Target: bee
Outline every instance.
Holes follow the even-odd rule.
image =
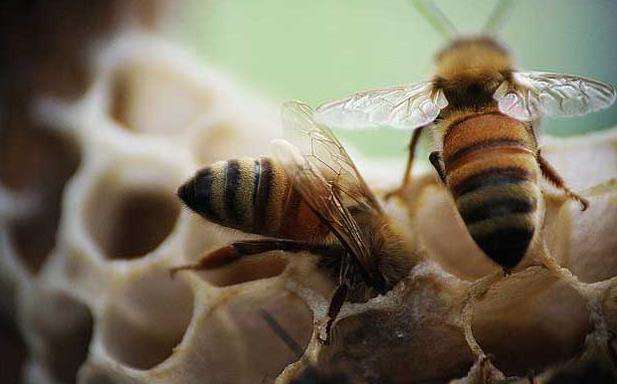
[[[440,179],[450,192],[469,233],[481,250],[507,273],[517,266],[527,252],[540,225],[542,194],[538,183],[543,177],[564,193],[567,198],[576,200],[585,211],[589,203],[585,198],[572,191],[542,155],[537,141],[537,126],[541,117],[563,117],[584,115],[610,106],[615,100],[615,89],[610,85],[584,77],[548,72],[523,72],[515,69],[512,57],[506,48],[489,36],[504,20],[508,2],[499,2],[481,36],[457,37],[454,27],[432,2],[414,1],[414,5],[440,31],[454,39],[435,56],[436,73],[431,80],[405,86],[361,92],[337,101],[327,103],[316,108],[315,118],[318,122],[337,127],[353,129],[381,125],[413,130],[406,169],[402,184],[393,194],[404,191],[410,180],[415,148],[421,133],[432,131],[437,148],[430,154],[429,159]]]
[[[294,253],[307,252],[319,256],[320,264],[337,282],[328,308],[327,319],[320,337],[323,342],[328,342],[331,327],[345,301],[365,301],[377,295],[386,293],[408,274],[416,260],[411,245],[399,227],[384,211],[341,144],[328,127],[314,121],[313,112],[306,104],[291,102],[284,105],[282,115],[285,128],[299,136],[306,148],[302,151],[285,140],[275,140],[275,158],[245,159],[219,162],[201,170],[178,190],[178,196],[189,208],[211,222],[247,233],[262,235],[266,239],[238,241],[207,254],[195,264],[172,268],[172,273],[182,270],[207,270],[223,267],[241,258],[277,250]]]

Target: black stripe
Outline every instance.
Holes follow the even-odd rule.
[[[525,143],[519,140],[514,139],[494,138],[496,139],[491,139],[477,142],[466,147],[461,148],[445,159],[446,163],[452,163],[457,161],[463,157],[473,152],[480,151],[485,149],[502,147],[503,146],[515,146],[520,147],[523,149],[528,149]]]
[[[239,204],[236,204],[236,198],[237,192],[240,186],[240,168],[238,160],[230,160],[227,162],[226,171],[225,196],[225,208],[227,219],[232,223],[236,225],[242,225],[244,216]]]
[[[260,169],[259,182],[257,186],[257,192],[253,201],[254,207],[254,225],[253,229],[255,233],[263,233],[267,229],[266,225],[267,215],[267,209],[272,186],[273,175],[273,168],[270,159],[266,158],[260,158]]]
[[[478,246],[494,261],[507,270],[514,268],[526,254],[529,245],[534,233],[534,229],[527,227],[513,227],[509,228],[503,228],[482,236],[474,236],[474,239]]]
[[[212,221],[218,222],[220,219],[214,210],[211,204],[212,196],[212,190],[213,176],[211,168],[208,167],[201,170],[192,178],[189,180],[178,189],[177,193],[179,197],[190,209]]]
[[[259,160],[255,160],[254,163],[254,178],[253,187],[252,198],[253,206],[257,195],[260,180],[261,166]]]
[[[492,218],[505,216],[510,214],[525,213],[529,213],[535,211],[537,204],[537,199],[523,196],[517,197],[506,197],[479,201],[477,205],[463,210],[459,210],[464,222],[468,225],[484,220]]]
[[[448,103],[450,108],[457,110],[465,109],[480,110],[496,105],[496,103],[493,97],[494,90],[487,88],[486,84],[481,81],[475,81],[465,84],[457,84],[447,83],[441,88]]]
[[[471,192],[480,188],[497,185],[512,184],[516,184],[531,180],[531,174],[524,169],[519,167],[505,167],[503,168],[489,168],[466,178],[457,184],[451,187],[454,196],[459,197],[464,194]]]

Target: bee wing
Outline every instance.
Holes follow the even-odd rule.
[[[314,112],[308,105],[298,102],[287,102],[282,109],[282,118],[285,132],[295,140],[291,141],[301,150],[302,156],[306,158],[311,165],[318,169],[328,183],[334,185],[341,193],[341,197],[346,206],[354,205],[358,208],[374,211],[381,214],[383,210],[341,143],[328,127],[315,121],[313,116]]]
[[[357,171],[351,160],[341,145],[328,128],[315,122],[312,117],[312,110],[303,103],[291,102],[283,106],[283,123],[286,129],[301,131],[307,142],[307,149],[303,152],[285,140],[273,140],[275,156],[292,180],[293,184],[320,219],[331,228],[332,232],[356,259],[362,267],[364,273],[376,283],[380,280],[373,274],[369,264],[370,256],[367,244],[354,218],[348,208],[351,203],[381,215],[380,206]]]
[[[343,99],[323,104],[316,109],[315,120],[321,123],[342,128],[352,129],[357,128],[365,128],[378,125],[387,125],[403,129],[411,129],[426,125],[436,119],[441,109],[445,108],[449,104],[441,90],[433,88],[431,80],[406,86],[364,91]]]
[[[571,75],[543,72],[513,72],[514,84],[502,83],[495,93],[494,98],[497,102],[501,112],[517,119],[525,121],[533,120],[543,116],[554,117],[560,117],[579,116],[608,107],[615,102],[615,89],[610,85],[591,79]]]
[[[284,140],[273,140],[275,157],[283,166],[286,172],[292,179],[293,184],[318,217],[327,225],[345,248],[357,259],[365,274],[371,276],[369,264],[369,253],[368,248],[362,236],[357,223],[343,203],[341,198],[341,194],[336,185],[328,181],[310,159],[302,155],[298,148]]]

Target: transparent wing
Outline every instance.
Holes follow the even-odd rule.
[[[448,103],[442,91],[438,89],[434,89],[431,81],[427,81],[407,86],[373,90],[357,93],[344,99],[323,104],[316,109],[315,120],[326,125],[350,129],[359,128],[365,128],[378,125],[388,125],[396,128],[411,129],[423,126],[435,120],[439,114],[440,110],[446,107]]]
[[[571,75],[543,72],[513,72],[513,78],[514,84],[502,83],[493,96],[498,103],[500,111],[519,120],[528,121],[544,116],[553,117],[560,117],[579,116],[608,107],[615,102],[615,89],[610,85],[591,79]]]
[[[309,158],[303,156],[297,148],[285,140],[273,140],[274,156],[283,166],[287,174],[291,176],[293,184],[318,217],[331,229],[333,233],[351,254],[355,256],[366,275],[373,278],[369,264],[370,256],[368,248],[362,236],[357,223],[341,200],[341,195],[335,184],[330,183]]]
[[[346,207],[354,206],[362,209],[374,211],[381,214],[382,212],[381,206],[357,169],[353,161],[332,131],[326,125],[317,123],[312,116],[314,112],[308,105],[298,102],[289,102],[282,107],[282,117],[285,133],[292,138],[292,142],[300,149],[302,156],[308,159],[309,163],[319,170],[329,184],[335,185],[340,192],[342,200]]]
[[[375,282],[380,280],[371,272],[370,263],[371,258],[366,241],[349,209],[350,207],[367,209],[376,214],[381,214],[381,208],[361,177],[344,149],[328,128],[315,122],[312,118],[312,110],[304,104],[295,102],[284,104],[282,116],[285,129],[302,132],[308,145],[304,151],[284,140],[273,140],[274,154],[292,180],[294,186],[323,222],[329,226],[333,233],[358,261],[366,275]]]

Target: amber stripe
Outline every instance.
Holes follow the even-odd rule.
[[[484,150],[480,152],[474,152],[469,154],[458,162],[454,163],[446,163],[447,165],[446,172],[454,172],[459,167],[463,166],[472,162],[479,159],[484,160],[491,156],[498,155],[502,156],[513,155],[534,155],[528,148],[514,147],[507,147],[503,146],[501,147],[489,148]],[[529,160],[533,159],[533,156],[526,159]]]
[[[216,216],[216,220],[211,220],[222,225],[226,225],[228,221],[225,204],[226,174],[227,161],[220,161],[211,165],[210,168],[212,172],[212,185],[210,189],[211,190],[210,203],[213,211]]]
[[[286,233],[293,229],[298,223],[298,218],[302,202],[302,197],[298,191],[292,187],[290,193],[290,195],[284,207],[284,218],[282,222],[281,231]]]
[[[461,127],[462,129],[466,129],[463,123],[469,120],[485,116],[495,115],[496,116],[503,116],[502,112],[493,111],[489,112],[476,114],[470,114],[462,117],[453,121],[449,125],[449,127],[445,133],[442,139],[445,143],[448,141],[451,135],[453,135],[457,127]]]
[[[508,117],[495,115],[483,115],[468,119],[463,122],[455,125],[450,125],[445,133],[443,155],[445,159],[449,158],[457,151],[480,142],[494,140],[512,140],[520,142],[527,148],[532,149],[535,147],[533,138],[523,124]]]
[[[256,181],[257,187],[256,197],[254,198],[255,216],[253,229],[256,233],[260,233],[266,229],[266,226],[268,207],[273,176],[273,171],[271,161],[267,158],[260,158],[259,161],[261,171],[258,180]]]
[[[459,163],[464,163],[475,158],[474,154],[483,154],[489,150],[508,150],[514,153],[519,152],[533,155],[532,151],[527,147],[525,143],[519,140],[506,138],[492,138],[494,139],[483,140],[457,150],[451,155],[445,158],[445,161],[449,164],[450,168],[456,168]]]

